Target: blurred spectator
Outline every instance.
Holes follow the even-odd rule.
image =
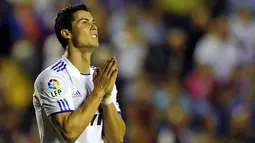
[[[240,1],[238,0],[228,0],[227,3],[228,7],[228,11],[231,13],[236,13],[240,8],[245,7],[249,8],[253,14],[255,11],[255,0],[243,0],[240,4]]]
[[[191,109],[189,95],[182,86],[181,83],[181,82],[177,75],[176,77],[171,78],[167,85],[168,89],[168,94],[169,105],[167,113],[168,119],[172,126],[176,137],[176,141],[179,142],[186,142],[189,140],[190,136],[189,132],[187,131],[188,127],[188,125],[190,122]]]
[[[162,9],[163,9],[169,13],[180,14],[187,14],[193,10],[196,6],[197,5],[202,1],[198,0],[188,0],[190,1],[182,0],[170,0],[172,1],[164,0],[159,0],[158,2]]]
[[[115,29],[116,31],[111,33],[112,43],[114,47],[114,51],[118,61],[119,76],[118,77],[122,82],[124,93],[125,95],[129,95],[129,90],[126,89],[128,89],[130,85],[132,85],[133,81],[142,71],[143,66],[142,66],[146,53],[147,49],[147,45],[142,37],[141,33],[138,26],[138,20],[136,16],[133,16],[137,14],[132,10],[138,10],[134,8],[130,8],[127,13],[129,14],[126,18],[123,27],[119,29]]]
[[[240,8],[240,9],[237,13],[232,16],[229,23],[230,23],[230,27],[231,29],[232,35],[237,43],[238,48],[240,48],[240,60],[245,63],[249,63],[253,61],[255,58],[255,52],[254,48],[255,44],[254,40],[255,38],[255,22],[251,16],[250,9],[249,11],[248,7],[242,7],[244,8]]]
[[[0,75],[1,79],[5,81],[5,82],[1,84],[2,93],[4,98],[5,103],[9,106],[14,110],[18,112],[24,112],[24,111],[32,101],[31,96],[33,92],[32,91],[32,85],[28,75],[17,65],[17,63],[11,59],[5,59],[1,61],[0,70]]]
[[[230,0],[207,0],[203,1],[206,3],[206,2],[209,4],[206,4],[212,8],[212,15],[214,16],[218,16],[226,13],[227,9],[227,2]]]
[[[127,128],[128,132],[128,142],[133,143],[139,142],[142,143],[153,143],[155,139],[155,119],[155,111],[152,106],[145,102],[138,102],[134,104],[131,104],[128,109],[128,114],[129,119],[127,123],[129,127]]]
[[[163,17],[163,13],[161,9],[155,4],[153,4],[157,2],[153,2],[151,6],[147,7],[143,12],[143,16],[139,18],[139,28],[143,38],[148,44],[152,46],[161,45],[164,43],[166,34],[167,32],[166,28],[163,22],[162,23]]]
[[[60,2],[57,0],[33,0],[33,3],[32,3],[36,14],[38,15],[46,28],[47,29],[51,31],[55,23],[56,14],[60,9],[64,9],[63,8],[71,3],[71,0],[63,0]]]
[[[166,44],[162,45],[152,46],[152,44],[149,48],[145,62],[145,69],[151,74],[152,74],[151,78],[159,74],[161,77],[164,76],[169,73],[175,74],[176,76],[180,77],[181,74],[183,70],[183,57],[184,51],[186,47],[186,36],[183,30],[181,29],[175,28],[172,29],[170,29],[166,38],[167,39]]]
[[[174,143],[175,141],[175,136],[171,127],[169,123],[163,123],[159,125],[157,133],[157,143],[167,143],[165,142],[170,143]]]
[[[194,67],[194,63],[195,61],[193,60],[194,54],[195,49],[198,41],[205,35],[208,30],[209,26],[209,24],[212,12],[210,8],[206,5],[204,4],[200,4],[202,5],[199,5],[192,11],[190,16],[188,17],[187,22],[183,23],[186,31],[187,39],[187,48],[185,49],[184,62],[183,76],[185,77],[186,76],[191,73]]]
[[[14,129],[17,123],[18,123],[17,120],[15,120],[17,117],[15,113],[9,108],[6,105],[5,107],[1,107],[0,114],[0,142],[3,143],[12,142],[12,132]],[[11,112],[13,113],[10,113]]]
[[[180,77],[181,74],[183,70],[183,63],[184,51],[186,50],[187,42],[186,44],[187,39],[185,31],[182,30],[184,29],[171,29],[173,30],[169,30],[169,32],[167,36],[167,44],[166,46],[171,50],[170,59],[170,64],[169,62],[170,70],[169,68],[170,73],[171,73],[179,77]]]
[[[15,40],[12,47],[11,48],[11,54],[12,58],[16,60],[23,70],[27,70],[25,71],[30,75],[32,80],[36,77],[41,67],[41,65],[39,65],[40,61],[40,45],[45,35],[45,31],[44,26],[41,22],[40,16],[37,15],[34,10],[33,5],[33,1],[28,0],[26,1],[12,1],[13,10],[13,14],[10,18],[12,39]]]
[[[223,84],[228,81],[228,80],[233,69],[239,64],[240,64],[238,57],[239,53],[239,50],[235,47],[235,43],[231,40],[230,40],[228,24],[227,20],[225,16],[221,16],[214,18],[211,22],[211,28],[209,33],[199,41],[195,50],[195,53],[194,58],[196,59],[196,63],[199,64],[207,64],[211,66],[212,67],[212,71],[217,81]]]
[[[210,67],[207,65],[203,65],[201,64],[197,66],[197,67],[187,79],[186,82],[186,87],[191,94],[194,99],[198,99],[205,100],[210,99],[213,94],[214,86],[215,86],[215,82],[212,74],[211,71]]]
[[[32,44],[36,44],[37,40],[43,40],[41,39],[44,33],[43,33],[41,25],[40,20],[38,16],[34,11],[33,6],[33,4],[31,0],[26,0],[28,1],[12,1],[13,10],[13,14],[10,18],[11,24],[11,32],[13,40],[21,40],[25,39],[32,40],[30,41],[34,43]]]
[[[185,82],[186,88],[188,92],[189,93],[190,93],[192,115],[194,120],[206,120],[210,117],[207,116],[211,116],[211,112],[212,110],[210,106],[211,102],[211,101],[214,97],[212,96],[216,93],[214,92],[216,85],[214,84],[216,84],[214,79],[212,75],[210,67],[207,65],[198,65],[194,71],[193,72],[193,73],[188,76]]]
[[[43,63],[42,68],[44,69],[49,66],[55,62],[59,59],[61,58],[61,57],[64,53],[64,49],[58,41],[58,40],[55,34],[49,34],[51,35],[47,36],[44,42],[43,49]]]

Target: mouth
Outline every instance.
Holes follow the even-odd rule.
[[[98,35],[97,34],[93,34],[92,33],[91,38],[98,38]]]

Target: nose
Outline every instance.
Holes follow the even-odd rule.
[[[98,29],[96,24],[93,23],[90,30],[93,31],[93,30],[97,30]]]

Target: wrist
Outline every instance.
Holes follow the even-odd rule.
[[[102,100],[102,104],[107,105],[111,104],[112,103],[113,103],[112,95],[107,95],[109,96],[105,96]]]

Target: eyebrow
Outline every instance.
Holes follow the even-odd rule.
[[[84,17],[78,20],[79,23],[80,21],[85,20],[89,21],[89,18],[86,18]],[[95,19],[93,17],[92,21],[95,22]]]

